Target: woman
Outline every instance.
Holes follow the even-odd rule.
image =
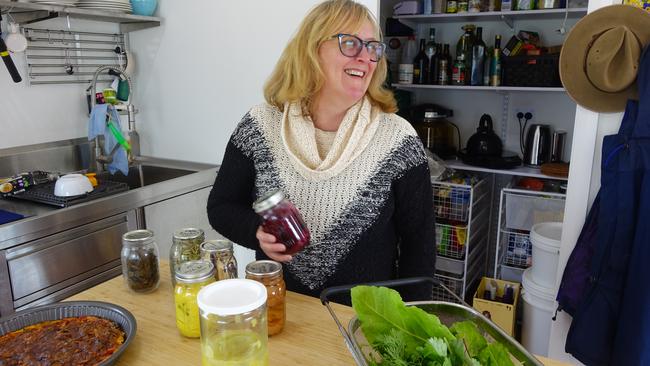
[[[255,250],[258,259],[267,258],[283,262],[287,289],[315,296],[328,286],[415,276],[433,276],[435,264],[435,241],[431,186],[426,156],[418,136],[408,122],[393,113],[397,110],[393,94],[382,86],[387,70],[380,30],[368,8],[349,0],[331,0],[316,6],[303,21],[295,37],[289,42],[264,89],[266,103],[252,108],[243,118],[228,143],[223,161],[208,201],[208,214],[211,225],[219,232],[233,241]],[[311,232],[311,243],[306,249],[292,256],[283,254],[286,247],[260,227],[261,220],[252,208],[252,203],[263,194],[276,189],[284,191],[301,212]]]

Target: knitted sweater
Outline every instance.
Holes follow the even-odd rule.
[[[283,265],[288,290],[316,296],[326,287],[415,276],[433,276],[435,267],[435,238],[432,193],[427,160],[420,140],[408,122],[394,114],[372,113],[376,126],[366,146],[355,154],[347,166],[333,176],[314,177],[298,169],[281,134],[283,112],[267,103],[252,108],[243,118],[229,140],[223,161],[208,200],[207,210],[210,223],[218,232],[236,243],[255,250],[257,259],[268,259],[261,250],[255,233],[262,221],[252,209],[252,203],[265,193],[275,189],[282,189],[300,211],[311,233],[311,244],[304,250],[294,255],[292,261]]]

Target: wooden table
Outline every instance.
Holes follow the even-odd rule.
[[[167,262],[161,262],[161,284],[155,292],[147,294],[137,294],[127,288],[121,276],[103,283],[71,297],[66,300],[89,300],[104,301],[117,304],[129,310],[137,320],[137,328],[136,337],[117,362],[118,366],[171,365],[175,366],[188,365],[201,365],[199,339],[189,339],[181,336],[176,328],[174,303]],[[318,299],[287,291],[287,321],[282,333],[269,338],[269,365],[322,365],[327,366],[355,364],[334,321],[327,310]],[[334,310],[341,321],[346,325],[353,315],[353,311],[350,307],[333,304]],[[547,366],[558,366],[560,363],[540,358]]]

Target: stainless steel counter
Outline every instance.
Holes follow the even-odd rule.
[[[194,171],[190,174],[145,186],[66,208],[54,208],[46,205],[11,199],[0,199],[0,208],[29,217],[0,226],[0,250],[5,249],[47,235],[113,215],[131,210],[210,186],[214,183],[217,167],[213,165],[148,157],[140,157],[137,162],[151,166],[157,166]]]
[[[106,179],[122,181],[131,188],[127,191],[64,208],[14,199],[0,199],[0,208],[26,216],[20,220],[0,225],[0,316],[25,308],[59,300],[121,274],[120,256],[121,236],[126,231],[146,227],[144,207],[210,187],[214,181],[218,167],[214,165],[149,157],[138,157],[135,166],[131,167],[128,176],[117,175]],[[84,138],[56,143],[51,143],[0,151],[0,177],[23,171],[36,170],[67,172],[83,169],[90,162],[85,155],[88,146]]]

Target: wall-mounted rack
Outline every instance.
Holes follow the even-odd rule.
[[[10,13],[17,23],[22,24],[29,24],[49,19],[68,16],[72,18],[100,21],[106,22],[119,23],[121,32],[126,33],[143,29],[159,26],[162,18],[127,14],[123,14],[116,12],[85,9],[67,6],[41,4],[0,0],[0,14]]]
[[[121,69],[127,68],[128,62],[128,55],[126,48],[125,35],[117,33],[109,33],[70,31],[30,28],[22,28],[23,32],[28,41],[28,45],[25,55],[29,85],[48,84],[69,84],[90,83],[95,71],[98,67],[109,65]],[[98,82],[111,82],[112,78],[102,78]]]

